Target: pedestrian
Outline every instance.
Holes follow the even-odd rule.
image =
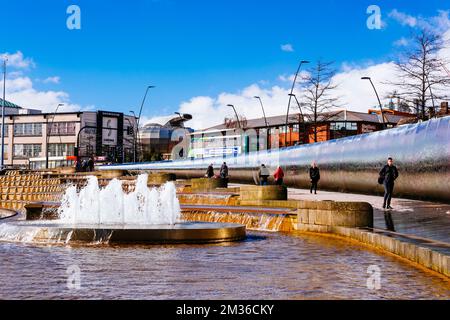
[[[320,170],[318,167],[316,162],[313,162],[310,168],[310,173],[309,171],[311,183],[310,193],[312,194],[314,190],[315,195],[316,194],[317,194],[318,183],[320,180]]]
[[[88,161],[88,168],[89,172],[94,172],[95,164],[94,159],[92,156]]]
[[[229,176],[229,172],[228,167],[226,163],[227,162],[224,162],[220,170],[220,178],[226,180],[227,180]]]
[[[260,185],[263,186],[267,186],[268,184],[268,179],[270,175],[270,171],[269,170],[263,163],[259,171]]]
[[[205,176],[210,179],[214,177],[215,176],[214,171],[213,164],[209,164],[211,165],[207,168],[206,174]]]
[[[82,166],[82,164],[79,158],[77,157],[75,164],[76,172],[81,172]]]
[[[82,172],[87,172],[88,164],[86,160],[87,159],[83,159],[81,163]]]
[[[379,173],[379,182],[383,184],[385,191],[384,197],[383,208],[384,209],[392,210],[391,203],[392,198],[394,189],[395,182],[399,175],[398,171],[394,163],[393,158],[389,157],[387,163]]]
[[[283,185],[284,177],[284,172],[280,165],[279,167],[278,165],[277,169],[274,174],[274,177],[276,185]]]

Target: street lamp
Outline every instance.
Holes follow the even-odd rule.
[[[137,129],[136,127],[135,129],[133,125],[134,131],[134,152],[133,156],[134,160],[134,163],[136,163],[137,147],[137,140],[139,136],[138,134],[139,132],[139,125],[137,125]],[[135,112],[131,110],[130,112],[134,117],[136,122],[137,118]]]
[[[259,96],[254,96],[255,99],[259,100],[259,102],[260,102],[264,117],[265,121],[266,128],[270,127],[268,125],[268,124],[265,112],[264,106],[262,100]]]
[[[306,60],[301,60],[303,61],[300,61],[297,71],[294,78],[290,94],[286,117],[286,128],[285,141],[285,145],[287,145],[287,135],[289,119],[289,113],[292,96],[290,95],[293,94],[297,80],[301,67],[304,64],[309,64],[310,62]]]
[[[270,147],[269,146],[269,127],[267,119],[265,112],[264,107],[262,100],[259,96],[254,96],[255,99],[259,100],[263,113],[265,121],[266,129],[266,148]],[[260,134],[258,134],[258,137],[260,137]]]
[[[182,123],[183,128],[185,128],[184,121],[184,119],[181,113],[179,112],[175,112],[174,114],[178,115],[182,121],[181,123]]]
[[[301,105],[298,100],[296,95],[294,94],[289,94],[289,96],[294,97],[298,106],[300,113],[303,124],[305,137],[306,139],[306,126],[304,122],[305,122],[304,117],[302,110]]]
[[[373,83],[371,78],[369,77],[363,77],[360,79],[370,81],[371,84],[374,90],[379,103],[380,110],[383,123],[383,129],[386,129],[386,125],[384,116],[382,104],[377,91]]]
[[[239,118],[237,113],[236,110],[235,106],[231,104],[226,105],[229,107],[232,107],[236,116],[237,121],[238,123],[239,129],[242,129],[241,126]]]
[[[135,126],[135,122],[132,123],[130,119],[129,118],[125,118],[129,123],[130,124],[130,128],[132,128],[133,132],[133,163],[137,162],[136,161],[136,141]]]
[[[6,100],[5,102],[6,90],[6,68],[7,58],[4,58],[3,67],[3,92],[2,107],[1,114],[2,118],[1,129],[1,148],[0,152],[1,152],[0,170],[3,170],[4,166],[4,146],[5,126],[5,108]]]
[[[140,121],[142,113],[143,107],[147,97],[149,89],[155,88],[155,86],[148,86],[145,93],[140,109],[140,110],[137,124],[139,128],[140,124]]]
[[[50,131],[47,126],[46,130],[47,128],[46,146],[46,169],[49,169],[49,141],[51,134],[51,132],[53,128],[53,124],[57,113],[60,107],[64,105],[60,103],[56,108],[54,113],[50,127]],[[48,126],[48,122],[47,120],[47,124]]]

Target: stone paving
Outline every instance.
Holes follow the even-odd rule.
[[[317,195],[310,194],[310,190],[289,188],[288,193],[288,198],[292,200],[316,200],[320,201],[324,200],[341,201],[360,201],[370,203],[374,209],[374,227],[378,229],[386,230],[429,239],[450,244],[450,205],[439,203],[414,200],[394,198],[392,202],[393,210],[385,212],[382,208],[383,198],[379,196],[357,194],[321,191],[319,190]],[[240,185],[232,184],[231,187]]]

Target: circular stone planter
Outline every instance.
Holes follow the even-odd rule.
[[[267,200],[287,200],[288,196],[288,192],[286,187],[274,185],[268,186],[242,186],[240,189],[240,200],[244,201]]]
[[[100,174],[100,178],[105,179],[114,179],[122,177],[125,175],[125,171],[123,170],[106,170],[98,172]]]
[[[205,178],[202,178],[198,179],[191,179],[191,187],[192,191],[197,192],[203,192],[212,191],[219,188],[227,188],[228,186],[228,181],[225,179],[220,179],[210,178],[212,179]]]
[[[148,177],[148,185],[160,185],[170,182],[176,181],[176,176],[175,174],[167,173],[150,173]]]

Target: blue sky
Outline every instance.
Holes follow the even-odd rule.
[[[68,95],[65,99],[81,107],[92,106],[96,108],[127,112],[131,109],[138,109],[147,84],[158,86],[152,92],[144,113],[148,117],[170,114],[179,109],[182,103],[199,96],[215,97],[224,92],[234,93],[259,82],[261,87],[286,86],[279,79],[279,75],[288,75],[294,72],[299,59],[315,60],[319,58],[335,61],[338,67],[345,63],[354,65],[390,61],[396,54],[395,41],[410,34],[410,29],[388,15],[394,9],[415,16],[431,17],[438,15],[438,10],[447,10],[450,4],[448,0],[409,1],[403,0],[369,0],[347,1],[343,0],[299,1],[216,0],[212,1],[152,0],[117,1],[93,0],[73,0],[69,1],[35,0],[7,1],[1,0],[2,16],[0,20],[0,53],[14,53],[19,51],[34,64],[20,71],[32,81],[34,89],[39,92],[63,92]],[[372,4],[380,5],[385,25],[381,30],[370,30],[366,27],[367,7]],[[67,30],[66,25],[66,8],[74,3],[81,8],[81,30]],[[287,52],[280,49],[283,44],[291,44],[294,52]],[[50,77],[58,77],[56,81],[42,81]]]

